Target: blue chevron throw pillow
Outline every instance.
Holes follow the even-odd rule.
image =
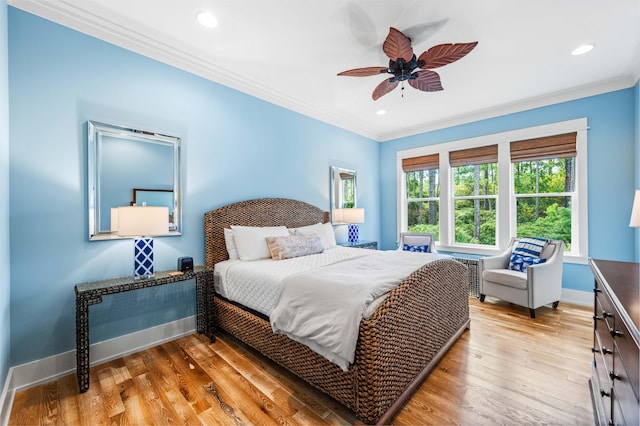
[[[527,267],[533,265],[545,263],[547,260],[546,258],[532,257],[523,256],[513,252],[510,258],[509,269],[521,272],[526,272]]]
[[[428,252],[429,245],[414,245],[404,244],[403,246],[403,250],[405,251],[418,252]]]

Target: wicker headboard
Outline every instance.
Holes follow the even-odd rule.
[[[226,248],[223,229],[228,228],[232,225],[255,226],[285,226],[292,228],[316,224],[317,222],[325,223],[329,221],[329,213],[310,204],[296,200],[280,198],[265,198],[244,201],[228,205],[212,211],[206,212],[204,216],[205,224],[205,236],[206,268],[213,268],[216,263],[229,259]]]

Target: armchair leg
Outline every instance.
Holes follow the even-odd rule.
[[[485,298],[485,294],[480,294],[480,302],[484,302]]]
[[[552,307],[553,309],[557,309],[559,302],[560,301],[555,301],[554,303],[553,301]]]
[[[535,319],[535,309],[529,308],[530,317],[534,319]]]

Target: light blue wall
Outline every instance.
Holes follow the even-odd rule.
[[[0,268],[0,389],[4,385],[10,365],[10,267],[9,263],[10,255],[9,202],[9,130],[8,57],[7,52],[8,44],[7,21],[7,7],[6,0],[0,0],[0,259],[4,260],[4,267]]]
[[[362,239],[379,240],[378,143],[257,99],[9,7],[9,50],[11,134],[11,342],[12,366],[75,349],[74,284],[132,274],[132,240],[89,242],[87,238],[86,157],[86,120],[126,125],[181,137],[183,164],[183,236],[155,239],[156,269],[175,269],[177,257],[191,255],[197,264],[204,263],[203,213],[235,201],[268,196],[295,198],[329,209],[329,169],[331,165],[357,169],[359,205],[367,210],[367,222],[361,226]],[[104,303],[91,307],[91,338],[95,342],[194,314],[194,292],[191,283],[104,297]]]
[[[627,227],[634,186],[640,188],[638,87],[432,132],[380,144],[273,105],[9,7],[10,137],[10,212],[11,285],[8,289],[9,268],[0,270],[0,364],[0,378],[6,375],[6,360],[11,347],[11,366],[74,349],[74,284],[132,273],[132,241],[87,242],[86,153],[86,120],[93,120],[153,130],[183,138],[184,236],[156,239],[157,268],[174,269],[177,256],[192,255],[197,263],[204,262],[203,212],[229,203],[255,197],[274,196],[295,198],[329,208],[329,169],[330,165],[358,170],[358,205],[365,208],[367,221],[361,227],[361,238],[380,241],[383,248],[394,248],[396,237],[396,182],[395,157],[398,150],[583,117],[589,118],[589,159],[590,255],[597,258],[631,260],[634,252],[634,231]],[[194,314],[192,283],[185,284],[106,297],[102,304],[91,307],[92,343]],[[585,265],[565,265],[564,288],[590,291],[593,278]],[[3,302],[11,290],[11,341],[4,337],[9,319]],[[0,185],[0,230],[9,195]],[[7,232],[1,232],[0,254],[9,259]],[[0,54],[0,94],[7,64]],[[7,129],[7,115],[0,104],[0,129]],[[7,151],[8,139],[0,134],[0,155]],[[6,159],[0,162],[0,173],[6,174]],[[6,0],[0,0],[3,14]],[[0,34],[0,46],[7,45]]]
[[[634,87],[634,98],[635,112],[634,116],[635,130],[635,190],[640,189],[640,83]],[[640,228],[635,230],[635,238],[636,242],[635,247],[635,261],[640,263]]]
[[[397,214],[396,209],[396,154],[400,150],[496,133],[584,117],[588,117],[588,160],[589,256],[594,258],[627,261],[634,261],[634,230],[628,227],[635,183],[634,176],[637,167],[635,149],[637,139],[634,135],[637,117],[635,110],[637,87],[609,93],[453,127],[388,142],[381,145],[380,165],[381,187],[382,247],[388,249],[395,247]],[[565,264],[563,276],[563,288],[590,291],[594,281],[587,265]]]

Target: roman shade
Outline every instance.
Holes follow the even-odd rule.
[[[418,157],[406,158],[402,160],[402,168],[405,173],[416,171],[427,170],[435,170],[439,169],[439,154],[433,154],[429,155],[421,156]]]
[[[534,161],[555,158],[568,158],[576,156],[576,132],[563,134],[510,142],[511,162]]]
[[[452,167],[456,167],[472,165],[477,165],[491,163],[498,163],[498,145],[491,145],[489,146],[485,146],[474,148],[455,151],[451,151],[449,154],[449,162]]]

